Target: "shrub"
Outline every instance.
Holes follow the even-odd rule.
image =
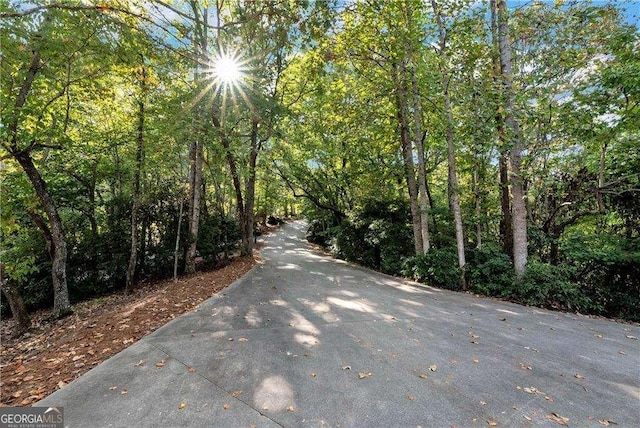
[[[338,227],[332,230],[333,238],[331,242],[331,249],[335,256],[392,274],[398,274],[401,270],[403,258],[409,256],[412,251],[412,245],[411,230],[408,224],[409,212],[406,201],[402,200],[379,201],[369,200],[356,210],[350,213],[348,218],[342,221]]]
[[[575,311],[581,311],[591,307],[591,301],[582,291],[578,284],[571,282],[573,270],[566,265],[556,266],[531,260],[527,265],[526,273],[517,283],[512,297],[521,302],[528,305]]]
[[[626,239],[609,235],[591,235],[575,234],[568,237],[563,243],[561,249],[567,261],[575,271],[575,280],[592,302],[592,312],[612,317],[622,318],[634,321],[640,321],[640,238]]]
[[[467,271],[471,289],[475,292],[489,296],[502,297],[506,297],[513,293],[514,282],[513,265],[508,255],[496,244],[490,243],[484,246],[480,249],[475,249],[469,252]]]
[[[455,248],[448,247],[440,249],[432,248],[427,254],[414,256],[407,258],[404,262],[402,268],[402,274],[417,281],[427,283],[434,286],[452,290],[459,290],[461,286],[460,280],[461,276],[461,272],[458,266],[457,252]]]

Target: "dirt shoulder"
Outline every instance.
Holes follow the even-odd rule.
[[[173,319],[191,310],[198,304],[214,295],[238,279],[251,269],[258,261],[257,253],[252,257],[237,257],[227,266],[215,271],[202,272],[179,278],[176,284],[171,280],[139,285],[132,295],[115,294],[80,303],[75,306],[73,315],[54,322],[48,322],[49,311],[40,311],[32,315],[33,328],[18,340],[8,339],[13,327],[13,320],[3,320],[0,326],[0,336],[2,340],[0,347],[0,406],[28,406],[42,399]]]

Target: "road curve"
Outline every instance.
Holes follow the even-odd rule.
[[[601,426],[614,423],[621,427],[638,426],[640,419],[640,327],[611,321],[543,310],[416,285],[333,259],[312,250],[304,239],[304,222],[293,222],[265,239],[264,262],[223,292],[200,305],[197,310],[176,319],[40,402],[38,406],[64,406],[66,426],[174,427],[179,426],[288,426],[428,427],[515,426]]]

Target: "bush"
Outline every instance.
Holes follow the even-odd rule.
[[[241,238],[240,227],[234,218],[214,214],[206,217],[201,224],[199,233],[198,248],[199,254],[203,257],[205,264],[209,266],[214,265],[227,254],[236,249],[237,243]]]
[[[332,252],[337,257],[392,274],[400,273],[403,259],[411,254],[413,249],[411,231],[409,224],[409,211],[406,201],[402,200],[379,201],[369,200],[356,210],[351,213],[337,228],[330,230],[334,238],[330,241]]]
[[[507,297],[513,292],[514,282],[513,265],[508,255],[496,244],[491,243],[484,246],[480,249],[475,249],[469,252],[468,265],[467,269],[469,282],[472,290],[483,295],[499,297]]]
[[[512,297],[526,305],[537,306],[574,311],[588,310],[592,306],[590,299],[583,293],[578,284],[571,282],[573,270],[566,265],[556,266],[531,260],[527,265],[526,273],[517,283]]]
[[[270,225],[274,226],[277,225],[282,225],[284,222],[284,220],[278,217],[273,216],[269,216],[267,220],[267,224]]]
[[[640,321],[640,238],[626,239],[609,235],[591,235],[575,234],[570,236],[563,242],[561,249],[567,261],[573,268],[576,273],[575,280],[581,287],[585,294],[592,302],[592,312],[611,317],[628,319],[634,321]]]
[[[461,289],[461,272],[458,266],[457,250],[454,248],[449,247],[440,249],[434,248],[430,250],[427,254],[409,257],[404,262],[402,268],[402,274],[419,282],[424,282],[437,287],[453,290],[457,290]]]

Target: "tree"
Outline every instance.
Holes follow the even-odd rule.
[[[466,283],[464,271],[466,262],[464,243],[464,235],[460,202],[458,178],[456,170],[456,159],[454,143],[454,121],[449,90],[450,90],[451,75],[448,69],[449,65],[446,42],[447,38],[447,32],[441,10],[435,0],[432,0],[432,8],[433,8],[439,36],[439,42],[438,51],[440,58],[442,94],[443,99],[446,128],[446,134],[448,161],[448,177],[451,208],[453,212],[456,237],[456,243],[458,258],[458,265],[461,271],[461,280],[462,288],[466,290]]]
[[[515,114],[515,95],[513,87],[513,81],[511,43],[509,35],[508,18],[505,0],[497,0],[497,20],[500,60],[501,84],[503,91],[504,109],[505,115],[504,120],[508,130],[509,150],[510,183],[512,199],[511,203],[512,211],[513,253],[514,269],[518,277],[522,277],[525,272],[528,258],[527,229],[527,212],[524,187],[524,179],[522,173],[522,158],[523,142],[519,124]]]

